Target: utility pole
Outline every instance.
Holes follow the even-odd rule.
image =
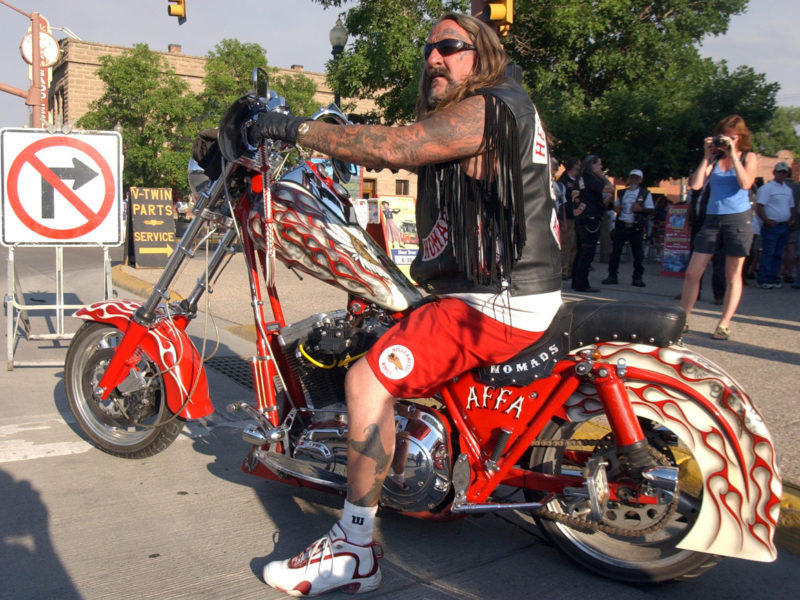
[[[42,128],[42,113],[46,112],[47,98],[42,96],[45,85],[42,78],[46,76],[47,71],[42,62],[42,55],[40,42],[41,24],[41,16],[38,12],[27,13],[3,0],[0,3],[30,19],[31,23],[31,64],[32,82],[30,88],[26,91],[16,87],[0,83],[0,90],[26,99],[26,104],[33,108],[33,117],[32,124],[34,128]],[[45,110],[41,109],[44,105]]]

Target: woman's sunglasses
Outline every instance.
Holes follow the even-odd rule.
[[[470,50],[475,50],[474,46],[461,40],[455,39],[444,39],[434,43],[428,43],[424,46],[423,53],[424,59],[427,60],[435,48],[444,58],[459,52]]]

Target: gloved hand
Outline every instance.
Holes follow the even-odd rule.
[[[301,117],[296,117],[276,112],[267,112],[259,114],[255,121],[248,127],[248,140],[251,145],[256,146],[264,139],[282,140],[293,144],[297,142],[298,130],[301,124],[308,119]]]

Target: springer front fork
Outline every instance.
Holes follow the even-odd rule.
[[[136,350],[151,327],[155,324],[157,317],[156,309],[159,304],[168,300],[170,288],[184,261],[194,255],[194,245],[206,224],[211,223],[227,229],[211,258],[207,267],[207,276],[198,282],[191,293],[182,304],[186,310],[186,319],[181,322],[182,327],[186,326],[190,317],[196,310],[199,299],[207,289],[206,281],[212,281],[223,265],[237,237],[236,229],[232,227],[232,219],[224,216],[212,209],[220,204],[225,193],[225,181],[231,170],[235,167],[234,163],[227,163],[222,175],[210,186],[207,192],[200,195],[193,211],[195,215],[175,250],[169,259],[151,294],[134,314],[98,386],[101,398],[106,399],[114,388],[126,377],[129,371],[139,360]]]

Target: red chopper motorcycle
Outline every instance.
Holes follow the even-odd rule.
[[[746,392],[718,366],[679,343],[686,315],[679,308],[590,301],[565,303],[542,340],[509,361],[468,372],[444,384],[432,398],[400,401],[396,406],[396,453],[380,499],[382,506],[428,519],[510,510],[527,511],[557,547],[580,564],[604,576],[635,583],[686,579],[700,574],[726,556],[772,562],[778,554],[772,541],[778,521],[782,485],[771,435]],[[324,167],[309,159],[286,168],[291,146],[267,140],[257,149],[247,143],[246,125],[260,110],[288,111],[284,100],[269,90],[265,72],[255,70],[255,92],[237,101],[219,125],[220,172],[212,182],[193,161],[189,179],[197,198],[193,219],[147,301],[110,300],[84,307],[75,314],[85,321],[70,345],[65,364],[66,396],[80,427],[98,448],[122,458],[142,458],[162,451],[180,434],[185,420],[204,417],[213,411],[202,358],[185,331],[207,286],[200,280],[184,301],[167,304],[168,292],[180,266],[210,229],[223,235],[207,263],[207,282],[215,279],[237,244],[241,244],[249,274],[257,342],[252,364],[255,401],[227,406],[253,418],[241,436],[251,447],[242,470],[277,481],[344,494],[346,483],[347,414],[342,384],[348,364],[363,354],[378,337],[424,299],[356,220],[347,192]],[[348,307],[285,324],[274,279],[275,256],[287,266],[348,291]],[[343,125],[348,119],[333,104],[315,116]],[[338,176],[347,178],[348,164],[332,161]],[[271,321],[264,317],[262,284],[272,311]],[[509,489],[524,492],[512,501]]]

